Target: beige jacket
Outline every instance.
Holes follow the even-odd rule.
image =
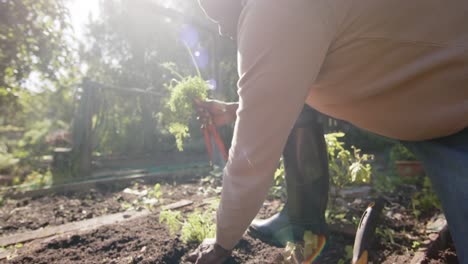
[[[239,93],[240,103],[229,160],[224,172],[222,197],[217,216],[217,242],[226,249],[234,247],[260,208],[272,183],[273,176],[288,135],[305,102],[321,112],[353,123],[357,126],[388,137],[406,140],[422,140],[450,135],[468,126],[468,1],[462,0],[443,1],[435,0],[246,0],[238,27]]]

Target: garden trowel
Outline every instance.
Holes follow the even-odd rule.
[[[379,220],[381,211],[382,211],[384,203],[382,199],[378,199],[375,203],[371,203],[363,214],[360,221],[356,234],[354,243],[353,252],[352,264],[368,264],[368,251],[374,238],[375,230]]]

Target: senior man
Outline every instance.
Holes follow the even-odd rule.
[[[463,0],[446,1],[434,0],[364,0],[360,1],[334,0],[199,0],[207,15],[220,25],[220,32],[237,40],[238,48],[238,63],[240,79],[238,84],[239,104],[230,154],[224,173],[221,202],[217,212],[217,234],[214,244],[199,247],[197,263],[222,263],[228,256],[260,208],[272,182],[274,172],[290,132],[305,103],[326,114],[349,122],[375,133],[399,140],[414,152],[425,168],[441,201],[455,244],[460,263],[468,264],[468,152],[468,15],[468,2]]]

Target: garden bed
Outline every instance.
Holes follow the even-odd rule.
[[[159,223],[159,206],[183,199],[194,201],[192,205],[177,209],[185,213],[205,208],[207,198],[219,196],[219,188],[196,182],[185,184],[161,184],[161,202],[151,210],[149,215],[99,227],[93,230],[72,232],[35,241],[19,246],[10,246],[10,254],[7,259],[0,260],[6,263],[185,263],[185,255],[195,248],[197,244],[186,244],[181,241],[180,235],[171,235],[164,224]],[[47,226],[54,226],[132,209],[139,210],[145,208],[140,204],[134,204],[135,192],[121,189],[117,191],[106,191],[92,190],[67,196],[59,195],[33,199],[7,200],[1,210],[2,227],[1,231],[3,236]],[[403,186],[385,197],[388,203],[384,210],[384,216],[375,245],[370,252],[370,256],[374,263],[411,263],[422,249],[431,243],[431,235],[426,232],[426,224],[437,211],[416,218],[411,207],[411,195],[416,189],[412,186]],[[228,263],[279,263],[283,249],[271,246],[251,237],[246,234],[238,245]],[[350,255],[349,251],[353,243],[353,237],[334,229],[321,256],[316,263],[349,263]],[[340,198],[337,204],[341,204],[345,213],[333,212],[331,218],[336,223],[357,221],[371,199],[351,198]],[[456,263],[453,247],[448,247],[439,252],[432,252],[434,259],[414,263]],[[261,218],[269,217],[280,209],[281,202],[277,200],[270,200],[264,204],[259,214]],[[135,191],[151,190],[152,185],[139,184],[128,186]]]

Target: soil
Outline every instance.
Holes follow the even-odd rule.
[[[124,188],[119,191],[112,191],[112,188],[103,188],[99,189],[92,189],[88,192],[75,193],[70,195],[60,195],[44,196],[36,198],[10,199],[6,199],[2,207],[0,207],[0,236],[3,236],[14,233],[35,230],[49,226],[55,226],[67,223],[125,211],[127,209],[142,209],[140,208],[128,208],[134,201],[137,197],[134,195],[123,192]],[[198,192],[199,186],[196,184],[186,184],[176,186],[172,184],[164,184],[161,186],[162,200],[166,203],[176,201],[182,198],[196,194],[199,199],[208,194]],[[135,184],[132,186],[128,186],[132,189],[141,191],[153,187],[140,184]]]
[[[48,226],[54,226],[104,215],[123,211],[121,204],[115,199],[113,193],[101,193],[94,190],[87,193],[76,194],[68,197],[67,196],[57,195],[35,199],[27,198],[16,200],[6,200],[4,206],[0,208],[0,235],[5,235],[18,232],[33,230]]]
[[[196,248],[195,244],[185,245],[178,236],[170,236],[165,225],[159,223],[159,213],[155,212],[149,216],[101,227],[92,231],[60,236],[37,243],[26,244],[18,253],[18,257],[4,261],[0,263],[154,263],[186,263],[185,258],[186,254]],[[121,190],[105,192],[93,190],[70,196],[57,196],[7,201],[0,213],[2,235],[9,234],[19,231],[31,230],[50,225],[57,225],[68,222],[95,217],[101,215],[123,211],[122,202],[131,203],[134,198]],[[385,208],[381,230],[392,230],[378,236],[370,253],[370,257],[373,263],[410,263],[417,251],[414,247],[414,241],[423,243],[429,239],[424,229],[426,223],[437,211],[416,219],[410,209],[411,193],[415,191],[413,186],[403,186],[385,197],[388,204]],[[266,244],[246,234],[239,243],[227,263],[279,263],[283,249]],[[200,207],[204,198],[216,196],[220,191],[215,188],[202,188],[201,184],[197,182],[192,184],[167,184],[162,186],[163,200],[166,204],[182,199],[194,200],[194,205],[180,210],[186,213]],[[349,254],[345,249],[353,246],[354,238],[341,233],[332,232],[321,256],[315,263],[349,263]],[[347,211],[345,219],[358,219],[370,200],[350,199],[343,201]],[[457,263],[455,252],[452,245],[439,252],[434,252],[433,259],[427,259],[422,263]],[[282,202],[277,200],[270,200],[263,205],[258,217],[263,218],[269,217],[281,209]],[[144,190],[153,186],[138,185],[132,189]]]

